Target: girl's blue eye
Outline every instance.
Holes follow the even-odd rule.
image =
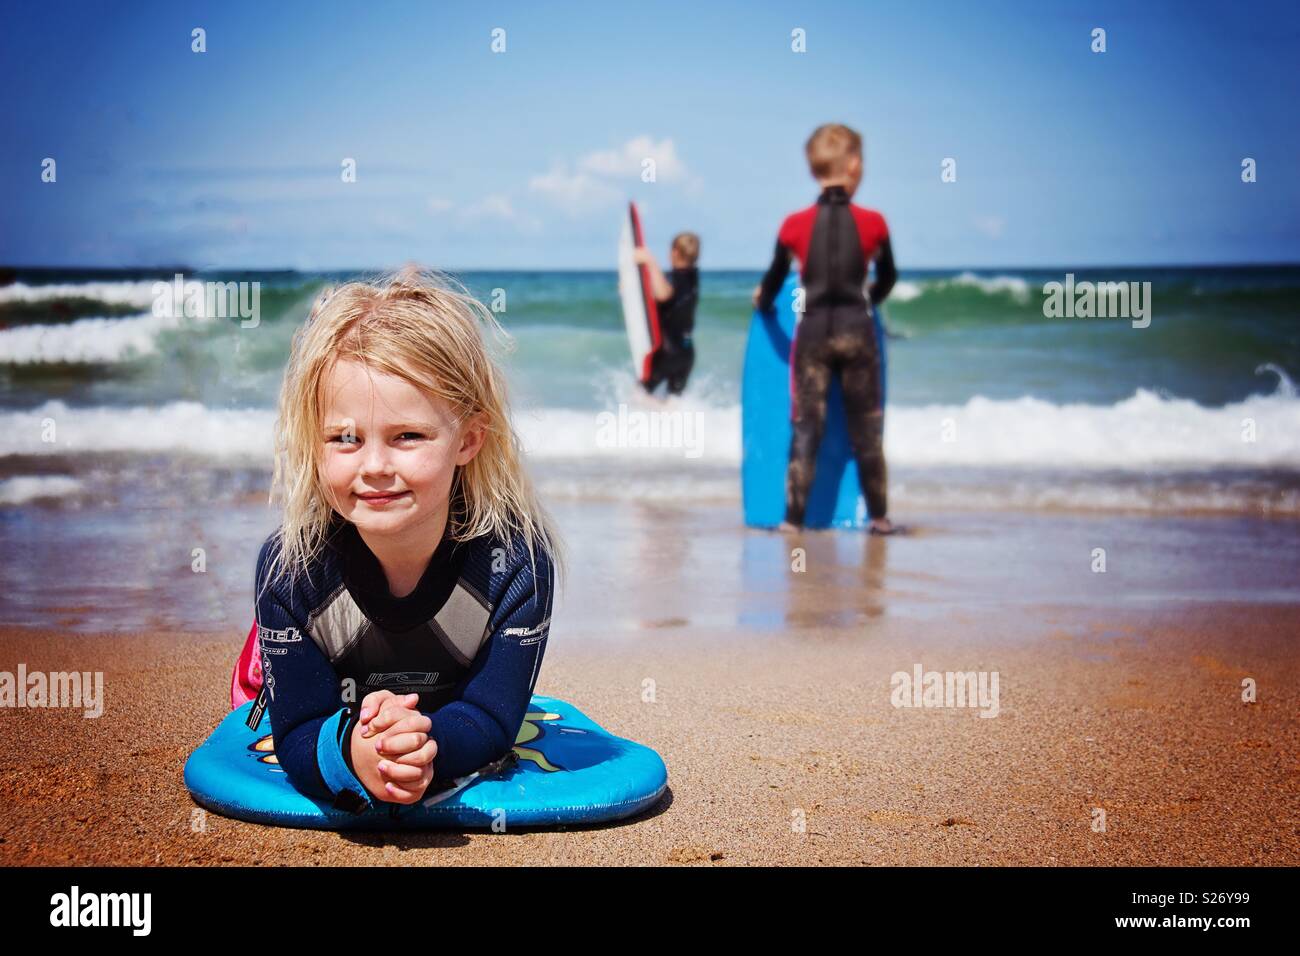
[[[356,435],[337,435],[328,439],[329,442],[351,445],[356,443]],[[408,437],[413,440],[423,439],[425,437],[422,433],[410,432],[406,432],[396,436],[400,439],[407,439]]]

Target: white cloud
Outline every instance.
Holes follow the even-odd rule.
[[[640,178],[646,160],[653,160],[657,180],[672,181],[684,179],[686,175],[685,165],[678,156],[673,140],[668,138],[656,143],[648,136],[643,135],[630,140],[620,148],[593,152],[581,158],[576,166],[581,170],[612,178],[633,177]]]
[[[463,215],[478,218],[496,218],[506,221],[512,221],[518,217],[508,197],[498,194],[494,194],[470,205],[463,211]]]
[[[547,173],[532,177],[529,183],[530,190],[558,203],[572,211],[581,208],[593,208],[605,205],[621,197],[620,191],[606,182],[585,172],[570,172],[563,163],[554,165]]]
[[[669,137],[657,142],[650,137],[642,134],[615,148],[589,152],[570,164],[562,161],[554,164],[548,172],[532,177],[528,189],[558,204],[571,216],[612,205],[624,198],[634,184],[639,184],[647,160],[653,160],[656,182],[684,183],[689,193],[698,194],[701,183],[698,177],[691,175],[678,155],[673,140]]]
[[[977,231],[991,239],[1000,239],[1005,232],[1006,222],[1001,216],[990,215],[992,216],[977,217],[974,221],[974,225]]]
[[[614,148],[589,152],[572,161],[557,160],[547,172],[532,176],[528,182],[528,192],[556,206],[569,218],[576,218],[617,205],[640,183],[645,160],[654,160],[656,182],[676,184],[690,194],[698,194],[702,182],[688,171],[671,137],[656,141],[651,136],[639,135]],[[437,196],[429,197],[426,202],[428,212],[445,223],[449,220],[462,227],[489,221],[513,224],[521,233],[539,234],[543,225],[538,218],[515,207],[519,199],[502,194],[493,194],[471,202],[459,203]]]
[[[450,220],[462,227],[478,225],[488,220],[511,224],[521,233],[535,234],[541,231],[541,222],[533,216],[516,210],[510,198],[502,194],[492,194],[476,201],[457,206],[454,202],[438,198],[431,198],[428,202],[428,209],[445,223]]]

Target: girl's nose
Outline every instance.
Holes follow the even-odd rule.
[[[371,441],[366,443],[361,456],[360,470],[363,475],[373,474],[382,475],[391,474],[393,469],[389,450],[381,442]]]

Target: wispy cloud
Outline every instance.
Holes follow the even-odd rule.
[[[534,216],[517,209],[509,197],[502,194],[493,194],[468,203],[458,204],[442,197],[430,197],[427,201],[427,208],[436,218],[445,223],[450,222],[461,228],[469,228],[485,222],[504,223],[514,226],[520,233],[531,235],[540,233],[542,226],[541,221]]]
[[[634,138],[617,147],[589,152],[570,162],[558,161],[546,172],[532,177],[529,182],[529,190],[558,205],[571,217],[606,208],[621,200],[635,184],[642,182],[646,171],[653,172],[654,182],[698,186],[698,177],[693,177],[678,153],[671,137],[656,141],[646,134]]]
[[[532,177],[529,182],[529,190],[555,203],[571,214],[605,207],[620,197],[622,191],[606,182],[584,171],[570,171],[563,162],[555,165],[546,173]]]
[[[262,182],[275,183],[309,181],[339,182],[341,165],[345,157],[341,155],[320,163],[267,166],[154,166],[139,170],[139,177],[152,182],[208,183],[234,181],[239,182]],[[405,177],[419,175],[424,171],[419,167],[403,164],[370,162],[363,157],[358,159],[358,173],[367,177]]]
[[[643,135],[630,140],[620,148],[591,152],[578,161],[578,168],[596,175],[613,178],[640,177],[649,164],[653,164],[657,181],[671,182],[684,180],[687,176],[687,171],[684,163],[677,154],[676,146],[670,137],[656,143],[651,137]]]

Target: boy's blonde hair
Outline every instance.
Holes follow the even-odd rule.
[[[276,557],[266,577],[268,584],[281,575],[306,571],[324,547],[335,512],[320,473],[323,460],[321,388],[336,362],[348,359],[399,378],[447,402],[460,424],[475,413],[483,413],[486,438],[470,463],[457,467],[450,494],[447,533],[459,542],[490,533],[498,535],[509,553],[515,535],[523,535],[535,571],[534,543],[541,544],[555,560],[558,575],[564,564],[559,537],[523,466],[521,448],[510,419],[505,378],[485,347],[479,326],[480,318],[508,344],[512,342],[487,308],[445,275],[410,268],[374,281],[353,281],[322,291],[304,324],[296,331],[281,389],[275,431],[276,453],[270,500],[282,497],[284,510]]]
[[[700,244],[699,236],[692,232],[681,232],[674,237],[671,246],[687,259],[690,265],[694,265],[698,259]]]
[[[862,137],[854,130],[842,124],[822,124],[809,137],[805,149],[811,173],[815,179],[823,179],[842,174],[850,158],[855,155],[862,157]]]

